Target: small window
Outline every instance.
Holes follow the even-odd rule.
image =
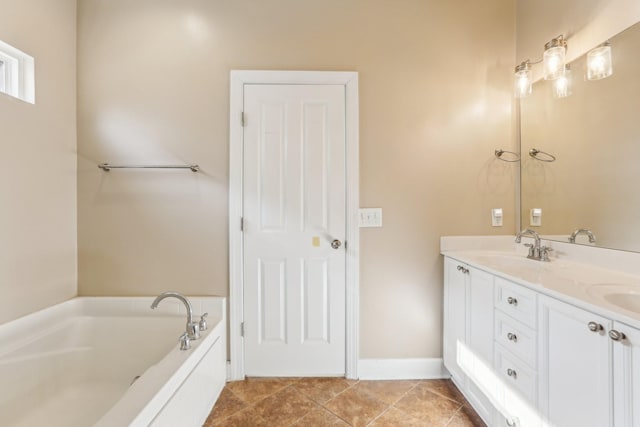
[[[30,103],[35,103],[34,63],[34,58],[6,43],[0,41],[0,92],[20,99]]]

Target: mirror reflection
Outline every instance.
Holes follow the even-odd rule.
[[[522,228],[532,228],[551,240],[568,242],[574,233],[576,243],[640,252],[640,56],[640,22],[609,40],[613,64],[612,76],[599,80],[587,80],[587,54],[570,63],[571,75],[570,96],[558,98],[555,94],[553,82],[541,80],[534,84],[531,96],[521,99],[521,213]],[[532,148],[555,156],[555,161],[541,161],[528,155]]]

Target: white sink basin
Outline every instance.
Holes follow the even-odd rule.
[[[640,314],[640,286],[613,284],[598,284],[590,287],[587,291],[588,293],[605,301],[608,303],[625,310]]]

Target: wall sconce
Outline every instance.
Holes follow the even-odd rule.
[[[587,55],[587,80],[597,80],[612,76],[612,67],[611,46],[609,42],[605,42],[605,43],[589,51]]]
[[[514,82],[515,96],[519,98],[525,97],[531,94],[532,88],[532,84],[531,71],[530,66],[531,64],[529,60],[527,60],[515,67],[515,78]]]
[[[544,80],[554,80],[564,74],[565,59],[566,53],[567,42],[562,34],[558,36],[544,45],[543,64]]]
[[[552,85],[552,89],[554,97],[560,98],[569,97],[572,93],[572,74],[571,69],[569,64],[566,64],[564,68],[564,73],[554,80]]]

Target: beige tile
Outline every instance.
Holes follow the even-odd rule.
[[[236,413],[229,417],[217,420],[212,420],[209,424],[205,424],[205,427],[273,427],[273,425],[266,422],[253,408],[250,407]]]
[[[351,387],[328,402],[325,407],[335,414],[355,427],[365,426],[384,411],[389,405],[381,401],[362,391],[358,390],[354,387]]]
[[[349,427],[349,425],[334,414],[323,408],[316,408],[294,424],[293,427]]]
[[[225,418],[247,407],[247,404],[234,395],[232,391],[226,386],[222,391],[212,411],[207,420],[207,422],[220,419]]]
[[[391,405],[401,398],[406,393],[416,385],[416,381],[361,381],[353,387],[354,388],[365,392],[378,399]]]
[[[373,422],[369,426],[376,427],[396,427],[400,426],[405,427],[426,427],[426,423],[396,408],[391,407]]]
[[[434,393],[430,391],[425,387],[419,384],[408,392],[407,394],[394,404],[394,407],[414,417],[426,422],[429,426],[445,426],[462,405],[449,399]]]
[[[466,403],[466,400],[462,394],[457,388],[451,380],[428,380],[420,382],[420,386],[426,387],[426,388],[435,393],[453,400],[457,402],[462,404]]]
[[[306,378],[298,381],[293,384],[294,387],[306,396],[318,403],[322,405],[351,386],[344,378]]]
[[[255,411],[271,426],[287,426],[303,417],[312,410],[318,408],[318,405],[303,395],[294,386],[290,386],[268,397],[254,405]]]
[[[486,425],[477,413],[468,405],[463,405],[457,413],[453,417],[447,426],[448,427],[486,427]]]
[[[251,404],[255,403],[283,389],[291,384],[293,380],[276,378],[249,378],[242,381],[230,382],[226,385],[233,393],[237,397],[246,403]]]

